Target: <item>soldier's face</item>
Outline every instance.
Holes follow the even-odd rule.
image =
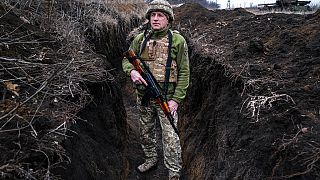
[[[160,12],[152,12],[150,15],[150,19],[151,25],[154,30],[160,30],[166,27],[167,27],[168,23],[168,21],[167,17],[164,13]]]

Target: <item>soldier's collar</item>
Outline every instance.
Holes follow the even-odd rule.
[[[153,31],[152,38],[161,38],[167,35],[168,29],[169,31],[169,26],[167,26],[167,27],[161,30],[155,31]]]

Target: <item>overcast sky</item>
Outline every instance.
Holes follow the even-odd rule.
[[[277,1],[275,0],[230,0],[231,8],[234,7],[234,8],[239,7],[250,7],[250,3],[253,3],[253,5],[261,4],[266,3],[274,3]],[[218,3],[219,4],[221,5],[221,8],[226,8],[227,6],[227,4],[228,0],[217,0]],[[309,4],[320,4],[320,0],[311,0],[311,3]],[[215,2],[216,0],[210,0]]]

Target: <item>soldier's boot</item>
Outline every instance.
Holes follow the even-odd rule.
[[[144,163],[140,165],[137,167],[138,171],[142,173],[147,171],[157,166],[157,163],[158,161],[156,157],[152,157],[154,158],[147,158]]]
[[[181,178],[178,176],[172,176],[174,177],[170,177],[169,180],[179,180]]]
[[[169,169],[169,180],[179,180],[180,178],[180,174],[176,172],[170,171]]]

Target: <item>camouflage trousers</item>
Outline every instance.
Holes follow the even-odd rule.
[[[180,140],[178,135],[174,131],[169,121],[161,109],[159,105],[152,102],[151,101],[148,107],[141,106],[141,100],[139,97],[137,100],[140,116],[139,124],[140,126],[140,135],[142,148],[145,154],[146,158],[158,157],[156,148],[157,144],[156,131],[155,127],[156,121],[158,118],[160,123],[162,132],[162,143],[164,155],[164,163],[168,170],[171,175],[179,175],[182,167],[181,150]],[[178,115],[174,116],[174,123],[177,128]]]

